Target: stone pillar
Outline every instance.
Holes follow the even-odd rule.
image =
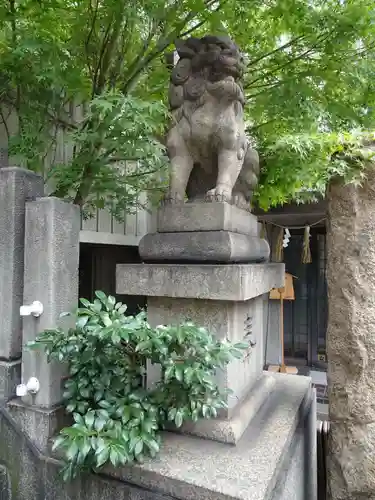
[[[80,208],[56,198],[41,198],[26,204],[24,296],[24,304],[28,305],[35,301],[40,301],[45,309],[40,317],[26,316],[23,320],[23,339],[25,343],[35,338],[39,332],[59,326],[67,328],[72,319],[68,318],[59,319],[60,313],[74,310],[78,304],[79,233],[80,229]],[[22,381],[25,385],[31,377],[36,377],[40,383],[40,390],[34,395],[29,394],[23,397],[21,401],[12,402],[11,408],[13,414],[29,435],[43,450],[46,446],[48,439],[58,425],[59,412],[55,410],[61,401],[63,383],[64,367],[58,362],[48,363],[44,352],[24,350],[22,358]]]
[[[329,309],[327,340],[328,370],[329,416],[331,427],[329,442],[328,473],[329,490],[331,500],[354,500],[375,498],[375,294],[375,169],[368,171],[362,187],[346,186],[338,182],[333,182],[329,187],[327,195],[329,220],[327,238],[328,255],[327,274]]]
[[[22,323],[19,310],[23,300],[24,251],[25,207],[25,201],[43,195],[44,184],[43,178],[30,171],[14,167],[0,168],[0,399],[8,399],[15,394],[15,389],[20,380],[20,362],[22,347]]]

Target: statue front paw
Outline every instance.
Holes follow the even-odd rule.
[[[214,188],[210,190],[206,193],[206,199],[210,200],[211,201],[231,202],[232,198],[232,189],[229,187],[225,185],[221,185],[219,184]]]

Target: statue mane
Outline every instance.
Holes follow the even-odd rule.
[[[178,40],[175,44],[180,59],[172,70],[169,91],[169,105],[175,120],[179,122],[183,115],[190,116],[195,110],[206,102],[208,94],[219,100],[225,100],[240,103],[242,110],[245,101],[243,91],[239,82],[244,70],[243,58],[238,48],[229,37],[221,36],[213,36],[209,35],[200,39],[192,37],[186,40]]]

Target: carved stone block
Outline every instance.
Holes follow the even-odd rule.
[[[270,253],[270,249],[266,240],[257,237],[226,231],[207,231],[203,232],[158,233],[148,234],[143,237],[139,245],[139,252],[143,261],[148,262],[193,262],[202,263],[206,262],[223,263],[240,263],[263,262],[267,261]]]

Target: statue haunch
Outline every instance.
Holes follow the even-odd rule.
[[[237,47],[228,37],[206,36],[202,39],[190,38],[185,41],[176,42],[177,51],[180,59],[172,71],[169,93],[169,102],[172,112],[173,124],[167,136],[167,148],[171,163],[170,196],[172,200],[183,201],[186,194],[189,199],[198,199],[206,197],[232,202],[244,208],[249,208],[252,193],[258,181],[259,167],[258,153],[250,147],[245,131],[243,116],[244,96],[242,88],[239,83],[243,70],[243,60]]]

